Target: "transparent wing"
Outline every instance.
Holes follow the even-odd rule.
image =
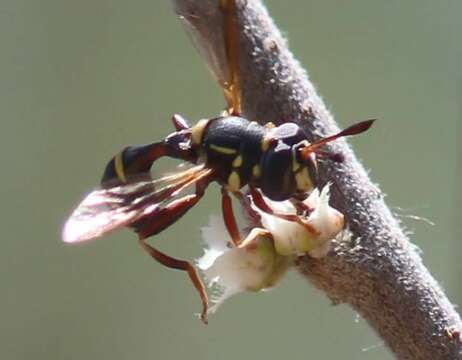
[[[237,16],[237,9],[236,0],[220,0],[217,7],[211,7],[205,3],[203,5],[195,4],[198,6],[207,6],[207,9],[200,12],[210,15],[205,18],[200,18],[193,13],[179,13],[179,8],[175,9],[192,40],[192,41],[199,53],[207,62],[212,73],[222,88],[223,89],[228,108],[227,110],[229,114],[239,115],[241,111],[240,69],[239,62],[239,24]],[[212,34],[209,29],[222,29]],[[216,22],[211,27],[210,22]]]
[[[74,211],[64,225],[62,236],[63,242],[72,243],[94,239],[119,228],[131,225],[145,216],[150,215],[166,206],[182,191],[211,173],[211,170],[203,165],[198,165],[180,172],[153,180],[136,181],[114,187],[95,190],[86,196]]]
[[[206,62],[210,71],[217,81],[223,88],[230,80],[229,69],[227,65],[226,47],[215,47],[209,42],[203,40],[204,36],[210,37],[212,35],[218,38],[217,43],[223,42],[223,34],[219,33],[213,34],[202,34],[203,27],[201,27],[201,19],[199,19],[193,14],[180,14],[179,18],[186,30],[186,31],[190,38],[192,43],[200,55]],[[214,14],[209,19],[217,19],[221,22],[221,17]],[[212,9],[209,11],[219,11],[219,9]]]

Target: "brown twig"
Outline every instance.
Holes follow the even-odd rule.
[[[373,327],[399,359],[462,359],[462,348],[460,336],[462,324],[459,316],[439,286],[422,263],[421,259],[384,202],[382,193],[370,180],[366,172],[344,140],[331,145],[333,151],[344,153],[345,159],[342,165],[332,162],[321,163],[321,181],[335,183],[332,205],[344,213],[353,234],[353,240],[338,242],[329,255],[321,259],[313,259],[307,256],[300,259],[298,266],[303,275],[336,302],[348,303]],[[240,61],[243,114],[249,119],[262,122],[288,120],[302,124],[312,139],[337,132],[337,126],[307,75],[288,49],[283,38],[259,0],[239,0],[238,5],[240,28]],[[218,7],[218,0],[172,0],[176,12],[188,26],[201,48],[206,49],[206,58],[220,83],[226,78],[227,65],[224,54],[222,28],[222,17]]]

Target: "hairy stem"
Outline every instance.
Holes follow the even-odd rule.
[[[332,204],[344,214],[353,235],[350,241],[338,241],[329,255],[319,260],[307,256],[299,259],[298,268],[306,278],[336,302],[348,303],[372,326],[399,359],[462,359],[462,347],[459,333],[462,329],[460,317],[439,286],[422,263],[421,259],[384,202],[382,193],[370,180],[366,172],[345,141],[339,140],[331,145],[331,150],[342,153],[346,160],[341,164],[327,161],[320,164],[321,183],[334,182]],[[250,120],[278,123],[289,120],[302,124],[312,140],[337,131],[337,125],[305,72],[288,49],[286,44],[260,0],[238,0],[238,14],[240,26],[240,61],[243,114]],[[219,82],[226,78],[228,69],[224,53],[222,27],[222,16],[218,8],[218,0],[172,0],[176,12],[187,25],[188,30],[193,36]]]

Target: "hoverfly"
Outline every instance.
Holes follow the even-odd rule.
[[[302,200],[317,184],[317,157],[329,158],[335,161],[342,161],[341,156],[323,151],[322,146],[340,137],[358,134],[367,130],[374,120],[357,123],[334,135],[309,143],[303,130],[295,123],[287,122],[277,126],[270,124],[262,125],[241,117],[241,97],[239,73],[238,25],[235,0],[220,0],[220,7],[224,19],[223,36],[229,71],[228,79],[222,83],[228,107],[222,116],[201,120],[191,127],[180,115],[174,115],[172,119],[175,131],[162,140],[147,145],[127,147],[111,159],[105,169],[101,182],[101,187],[87,195],[67,220],[63,232],[63,241],[70,243],[90,240],[124,227],[129,227],[137,233],[140,245],[157,261],[167,267],[186,271],[199,294],[202,302],[201,318],[206,323],[208,300],[204,285],[195,267],[188,261],[177,259],[161,252],[146,242],[147,238],[159,233],[177,221],[202,198],[210,182],[216,182],[221,186],[223,218],[233,246],[238,246],[243,242],[233,212],[230,193],[242,198],[241,189],[247,185],[249,200],[261,210],[286,220],[299,223],[312,233],[317,232],[305,220],[303,215],[276,214],[266,202],[264,196],[272,200],[279,201],[290,199],[297,205],[303,208]],[[189,168],[155,179],[151,179],[150,170],[155,161],[162,157],[170,157],[192,164]],[[194,186],[195,192],[185,195],[183,191]],[[311,209],[304,208],[299,214],[304,214]],[[253,239],[245,239],[246,244]]]

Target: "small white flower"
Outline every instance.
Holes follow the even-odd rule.
[[[253,228],[247,237],[253,240],[240,247],[230,247],[231,240],[221,217],[212,216],[208,226],[202,228],[202,235],[206,245],[205,253],[197,262],[198,266],[204,273],[209,282],[209,287],[214,287],[219,291],[213,299],[213,306],[209,309],[209,313],[213,313],[228,297],[241,292],[254,292],[274,287],[287,271],[296,257],[308,253],[313,257],[319,258],[325,256],[329,250],[331,242],[343,228],[344,218],[341,213],[329,206],[329,186],[325,186],[321,193],[316,189],[304,202],[313,210],[305,221],[318,233],[311,233],[302,225],[259,211],[263,228]],[[290,201],[274,202],[266,199],[276,213],[295,214],[296,210]]]
[[[226,299],[235,294],[246,291],[254,292],[271,288],[280,280],[292,263],[293,258],[279,255],[275,250],[273,240],[270,235],[259,235],[250,243],[241,248],[227,246],[230,240],[221,218],[212,216],[207,227],[202,228],[202,234],[207,246],[204,254],[198,261],[198,266],[204,273],[209,282],[209,286],[216,286],[218,291],[217,297],[213,298],[213,306],[209,309],[209,313],[213,313]],[[251,231],[257,231],[262,230],[255,228]]]
[[[344,227],[344,216],[337,210],[329,206],[329,186],[327,185],[322,190],[320,194],[317,188],[312,192],[308,198],[303,202],[311,208],[314,209],[305,222],[316,230],[319,234],[312,234],[303,226],[295,222],[287,221],[260,211],[263,226],[273,235],[276,250],[279,254],[284,256],[295,255],[303,255],[308,253],[314,257],[321,257],[327,254],[330,247],[330,243]],[[289,201],[281,202],[271,202],[267,200],[276,212],[288,214],[295,214],[295,210],[293,206]]]

